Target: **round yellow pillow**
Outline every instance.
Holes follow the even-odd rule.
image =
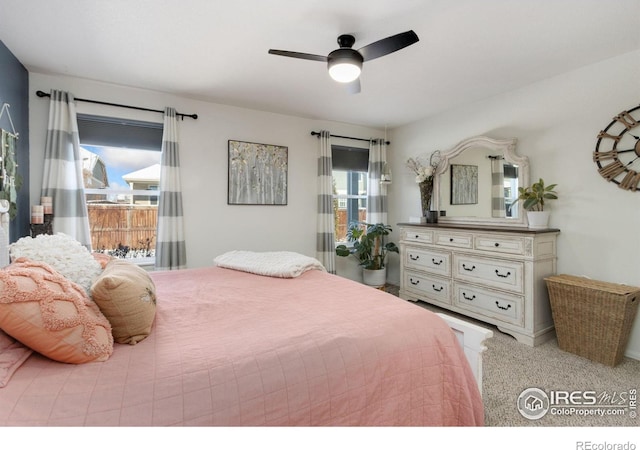
[[[156,300],[155,285],[146,271],[140,267],[128,261],[119,259],[113,259],[107,263],[104,270],[91,287],[91,294],[92,298],[111,324],[114,339],[118,343],[136,344],[150,334],[155,317],[156,307]]]

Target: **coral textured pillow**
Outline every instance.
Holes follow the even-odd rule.
[[[27,347],[2,331],[0,329],[0,388],[5,387],[8,383],[13,374],[32,353],[34,351]]]
[[[111,324],[114,339],[118,343],[136,344],[150,334],[156,311],[156,302],[155,285],[146,271],[133,263],[124,260],[114,259],[107,264],[102,274],[91,287],[91,296]]]
[[[69,280],[78,284],[88,293],[92,283],[102,273],[102,266],[91,254],[87,248],[71,237],[61,232],[54,235],[39,235],[34,238],[24,237],[10,245],[10,255],[13,262],[22,256],[32,260],[45,262],[57,272]]]
[[[82,288],[66,279],[45,263],[21,258],[0,271],[0,328],[30,348],[56,361],[77,364],[108,359],[113,350],[113,339],[109,322],[87,295]]]

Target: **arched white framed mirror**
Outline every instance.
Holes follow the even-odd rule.
[[[441,161],[435,173],[432,203],[432,209],[444,212],[437,221],[447,224],[484,225],[491,226],[524,227],[528,225],[526,214],[518,200],[518,187],[529,186],[529,158],[516,153],[517,138],[497,140],[486,136],[476,136],[461,141],[451,149],[441,152]]]

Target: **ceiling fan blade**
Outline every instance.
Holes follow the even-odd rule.
[[[411,30],[406,32],[400,33],[377,41],[365,46],[358,50],[365,62],[392,53],[420,41],[414,30]]]
[[[327,57],[325,56],[296,52],[270,49],[268,52],[270,54],[283,56],[301,59],[312,60],[316,61],[327,62]]]
[[[360,79],[358,78],[352,82],[346,83],[346,89],[349,94],[357,94],[361,92],[361,88]]]

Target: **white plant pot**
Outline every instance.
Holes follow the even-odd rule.
[[[386,266],[385,268],[376,270],[363,269],[363,283],[369,286],[376,287],[383,287],[386,283]]]
[[[544,229],[548,228],[550,213],[549,211],[527,211],[528,224],[530,229]]]

